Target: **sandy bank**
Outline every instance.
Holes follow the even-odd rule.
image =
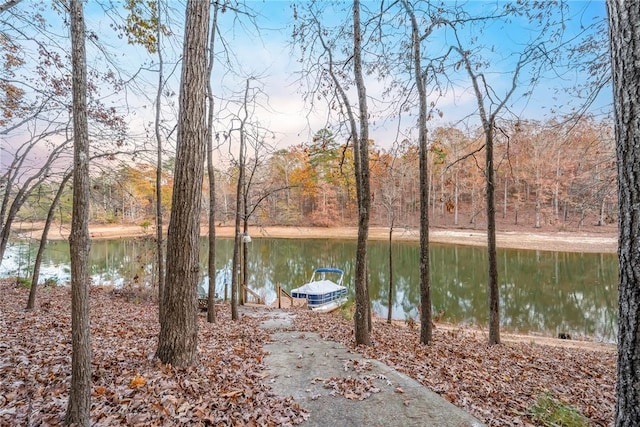
[[[503,231],[497,233],[497,246],[501,248],[594,253],[617,253],[617,234],[613,232],[596,233],[574,232],[549,232]],[[296,238],[319,239],[342,239],[355,240],[357,236],[357,227],[334,227],[330,228],[310,227],[250,227],[249,232],[252,238]],[[486,246],[486,232],[479,230],[451,229],[431,229],[429,235],[429,240],[434,243],[479,246]],[[131,237],[153,236],[156,230],[152,227],[145,228],[136,225],[90,225],[91,239],[113,239]],[[16,237],[40,239],[42,231],[42,224],[22,224],[14,228]],[[398,229],[393,231],[393,239],[400,241],[419,241],[419,233],[417,229]],[[68,239],[70,230],[68,226],[56,226],[51,228],[48,238],[52,240]],[[370,227],[369,240],[387,240],[389,236],[389,229],[384,227]],[[216,227],[216,236],[226,238],[233,237],[234,227]],[[203,227],[202,235],[208,234],[208,228]]]

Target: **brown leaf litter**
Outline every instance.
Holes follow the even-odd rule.
[[[238,322],[231,322],[228,305],[218,306],[218,324],[207,324],[205,313],[199,316],[199,365],[183,369],[161,364],[154,356],[158,337],[157,304],[133,299],[97,287],[91,289],[92,377],[91,426],[132,425],[238,425],[293,425],[301,423],[309,414],[292,399],[275,396],[269,388],[262,360],[269,332],[258,328],[261,317],[245,316]],[[485,337],[473,330],[435,328],[433,345],[419,345],[418,331],[402,326],[376,322],[373,329],[371,347],[357,347],[366,357],[377,359],[410,376],[489,425],[533,425],[534,421],[529,412],[537,397],[546,392],[577,409],[595,425],[609,425],[613,422],[616,352],[518,342],[488,347]],[[67,403],[71,365],[70,290],[65,287],[39,289],[40,309],[30,312],[24,311],[29,291],[8,281],[0,281],[0,425],[62,425]],[[320,333],[326,339],[341,342],[354,349],[353,324],[337,315],[321,315],[297,309],[295,325],[296,330]],[[367,364],[348,361],[343,368],[355,375],[344,378],[317,378],[318,382],[342,398],[361,400],[378,391],[367,374]]]

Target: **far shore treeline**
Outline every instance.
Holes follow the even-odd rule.
[[[518,122],[503,130],[505,137],[496,144],[496,218],[500,228],[524,227],[545,230],[575,230],[594,226],[615,224],[617,220],[615,149],[610,125],[584,118],[569,130],[556,122]],[[353,226],[357,224],[357,207],[351,147],[338,141],[324,128],[313,142],[274,152],[255,161],[247,161],[248,174],[253,177],[246,191],[248,223],[261,226],[315,226],[322,227]],[[479,131],[468,133],[452,127],[436,129],[432,134],[429,153],[430,225],[438,227],[486,228],[483,168],[481,164],[483,138]],[[129,224],[153,226],[155,211],[155,179],[157,170],[153,162],[138,162],[116,166],[96,168],[91,178],[91,206],[90,221],[95,224]],[[419,219],[419,172],[417,146],[408,143],[399,150],[391,152],[370,141],[370,158],[372,206],[371,225],[388,227],[392,219],[395,226],[417,227]],[[217,225],[231,225],[234,217],[238,168],[233,166],[225,170],[215,170]],[[18,221],[44,221],[59,183],[46,181],[27,199],[19,213]],[[168,161],[162,171],[162,197],[165,216],[170,212],[173,178],[172,161]],[[62,223],[71,220],[71,191],[69,187],[61,196],[57,217]],[[206,222],[210,179],[204,177],[202,222]],[[461,153],[479,153],[461,159]]]

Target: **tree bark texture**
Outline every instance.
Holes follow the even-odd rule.
[[[157,12],[156,32],[157,42],[158,68],[158,86],[156,94],[155,119],[154,127],[157,147],[156,148],[156,180],[155,184],[156,206],[156,252],[158,291],[158,299],[162,302],[165,285],[164,244],[164,231],[162,201],[162,161],[163,157],[161,128],[160,124],[162,117],[162,107],[161,102],[165,83],[164,74],[164,65],[161,42],[162,38],[162,17],[161,2],[157,1]],[[163,305],[159,303],[159,320],[163,317],[162,309]]]
[[[640,3],[634,1],[608,0],[609,24],[614,94],[615,128],[618,181],[619,215],[619,304],[616,424],[618,426],[640,426],[640,25]]]
[[[370,345],[370,303],[367,282],[367,250],[368,232],[371,200],[370,195],[368,150],[368,118],[366,92],[362,70],[361,53],[362,37],[360,25],[360,6],[359,1],[355,0],[353,4],[354,52],[353,58],[355,79],[358,94],[359,108],[360,133],[358,139],[354,143],[354,156],[358,205],[358,232],[356,254],[355,277],[355,290],[356,308],[354,318],[355,335],[356,343],[362,345]]]
[[[429,230],[429,181],[427,135],[427,102],[425,85],[422,76],[420,38],[419,28],[413,11],[405,0],[404,5],[405,9],[410,16],[412,27],[412,44],[415,80],[419,98],[419,114],[418,119],[419,137],[420,215],[420,253],[419,258],[421,303],[420,318],[420,343],[429,344],[432,340],[432,312],[430,290]]]
[[[215,221],[216,217],[215,184],[215,169],[213,163],[213,145],[214,99],[213,90],[211,84],[211,78],[215,56],[214,55],[215,39],[219,6],[219,2],[215,1],[209,43],[209,61],[207,67],[207,98],[208,102],[207,119],[207,128],[208,132],[207,145],[207,170],[209,182],[209,212],[208,221],[209,227],[208,244],[209,248],[208,261],[208,268],[209,288],[207,300],[207,321],[214,324],[216,320],[215,305],[215,300],[216,270],[215,264],[216,260],[215,254],[216,242]]]
[[[500,344],[499,284],[498,279],[496,243],[495,198],[495,177],[493,159],[495,117],[510,96],[514,89],[505,97],[500,105],[496,108],[492,114],[488,114],[479,81],[480,77],[475,73],[467,54],[460,50],[467,72],[471,79],[478,105],[479,113],[485,137],[485,188],[487,223],[488,282],[489,296],[489,345]]]
[[[71,0],[69,4],[70,8],[72,59],[73,128],[74,142],[73,199],[71,232],[69,236],[71,265],[71,292],[72,302],[71,307],[72,351],[71,384],[65,420],[66,425],[90,426],[91,388],[91,345],[89,309],[89,264],[90,238],[88,227],[90,192],[89,169],[89,140],[87,114],[87,84],[85,38],[85,29],[82,0]]]
[[[206,115],[207,53],[210,1],[187,0],[185,29],[177,138],[177,148],[171,217],[167,239],[167,268],[161,321],[157,355],[162,362],[176,366],[192,366],[197,360],[197,285],[199,278],[199,242],[201,199],[207,141]]]
[[[485,127],[485,138],[486,144],[485,148],[486,182],[486,201],[487,223],[487,243],[488,265],[489,308],[489,344],[499,344],[501,340],[500,337],[500,322],[499,289],[497,265],[496,231],[495,208],[495,176],[493,164],[493,121],[491,124]]]
[[[390,223],[388,245],[388,252],[389,256],[388,259],[389,273],[388,296],[388,308],[387,323],[392,324],[393,302],[393,286],[394,282],[393,273],[393,220],[391,220]]]

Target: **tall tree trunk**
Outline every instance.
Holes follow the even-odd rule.
[[[72,352],[71,384],[65,420],[66,425],[90,426],[91,388],[91,343],[89,309],[89,255],[91,242],[88,227],[90,193],[89,170],[89,142],[87,112],[87,86],[84,18],[82,0],[70,0],[72,59],[73,126],[74,136],[73,201],[71,233],[69,238],[71,265],[71,285],[72,303],[71,308]]]
[[[162,94],[164,87],[164,65],[162,53],[161,39],[162,35],[162,20],[161,1],[158,0],[157,4],[156,41],[158,60],[158,87],[156,95],[155,122],[155,132],[157,148],[156,153],[156,180],[155,184],[156,202],[156,254],[158,289],[158,300],[162,301],[165,287],[164,264],[164,250],[162,196],[162,145],[162,139],[160,122],[161,120],[161,106]],[[159,321],[163,316],[163,304],[159,303]]]
[[[393,259],[393,242],[392,238],[393,232],[393,217],[392,208],[391,206],[389,215],[391,216],[390,223],[388,245],[388,252],[389,256],[388,260],[389,270],[388,300],[388,310],[387,323],[391,324],[392,320],[393,298]]]
[[[242,243],[241,228],[242,217],[245,211],[243,205],[244,197],[245,175],[245,140],[245,124],[248,117],[248,111],[247,107],[250,85],[250,79],[247,79],[245,88],[244,101],[244,116],[241,120],[241,123],[239,131],[240,135],[240,141],[238,163],[238,177],[236,191],[236,206],[234,235],[235,235],[232,265],[231,304],[232,320],[238,320],[238,303],[239,295],[242,290],[241,282],[239,286],[239,277],[241,261],[241,247]]]
[[[248,247],[247,245],[249,237],[248,228],[248,199],[246,191],[245,193],[245,197],[243,201],[243,207],[244,211],[243,218],[243,231],[241,239],[242,259],[242,266],[241,264],[242,274],[241,278],[242,286],[242,300],[241,300],[243,304],[247,302],[248,294],[247,288],[248,264]]]
[[[485,152],[486,156],[485,162],[486,166],[486,189],[487,235],[488,269],[489,305],[489,344],[500,344],[500,338],[499,289],[497,263],[496,234],[495,207],[495,182],[493,162],[493,122],[489,125],[485,126],[486,142]]]
[[[327,56],[327,70],[334,84],[338,97],[341,101],[346,113],[349,123],[350,139],[353,143],[354,164],[358,213],[358,232],[356,252],[355,273],[356,308],[354,318],[354,324],[356,343],[363,345],[370,345],[371,311],[367,280],[367,265],[366,261],[367,253],[368,228],[371,202],[370,195],[368,149],[368,121],[366,90],[362,73],[361,52],[360,11],[358,1],[354,1],[353,7],[354,45],[354,75],[358,94],[359,104],[360,135],[358,135],[358,127],[351,103],[334,70],[333,56],[332,51],[324,41],[321,23],[316,19],[317,34]]]
[[[429,232],[429,182],[427,134],[426,120],[427,116],[427,104],[426,91],[422,74],[420,40],[420,34],[418,24],[414,13],[405,0],[404,6],[411,19],[412,31],[412,40],[414,71],[419,100],[419,115],[418,119],[419,139],[420,202],[420,245],[419,266],[420,270],[421,324],[420,343],[429,344],[432,340],[432,313],[430,289]]]
[[[65,175],[58,189],[50,207],[45,221],[39,246],[34,263],[30,291],[26,309],[31,310],[35,308],[35,305],[37,286],[39,279],[39,275],[42,258],[46,247],[48,234],[55,212],[57,206],[68,181],[72,177],[72,173],[70,173]]]
[[[199,245],[202,186],[207,143],[206,111],[207,42],[208,38],[210,1],[188,0],[186,7],[185,29],[177,137],[177,148],[172,209],[167,241],[167,266],[165,290],[161,304],[164,304],[156,356],[164,363],[176,366],[191,366],[197,361],[197,286],[199,278]]]
[[[368,148],[369,143],[368,128],[368,117],[366,91],[362,68],[362,37],[360,25],[360,5],[359,0],[354,0],[353,7],[354,51],[353,57],[355,81],[358,94],[360,130],[359,137],[354,142],[354,157],[356,173],[356,183],[358,202],[358,230],[355,273],[356,309],[354,318],[356,343],[362,345],[370,345],[370,336],[371,314],[367,280],[367,246],[371,200],[370,195]]]
[[[607,0],[609,18],[614,94],[615,127],[618,180],[619,218],[619,240],[618,244],[619,270],[619,303],[618,338],[616,426],[640,426],[640,281],[640,208],[640,171],[638,167],[640,161],[640,55],[640,3],[631,1],[617,0]]]
[[[208,131],[207,146],[207,170],[209,182],[209,207],[208,226],[209,230],[208,241],[209,250],[208,257],[208,274],[209,282],[207,304],[207,321],[210,323],[216,323],[215,302],[216,270],[215,262],[216,238],[215,217],[216,219],[216,211],[215,170],[213,164],[213,132],[214,110],[214,101],[213,90],[211,84],[212,71],[215,57],[214,52],[218,13],[219,9],[219,2],[214,2],[214,9],[210,34],[209,51],[209,58],[207,70],[207,92],[208,106],[207,127]]]

